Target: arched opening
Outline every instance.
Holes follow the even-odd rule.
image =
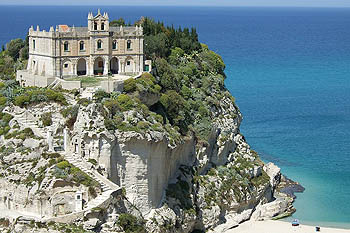
[[[114,57],[113,57],[110,62],[110,72],[113,74],[118,74],[119,68],[118,59]]]
[[[87,73],[86,60],[82,58],[78,60],[77,67],[77,74],[78,76],[82,75],[86,75]]]
[[[132,59],[133,58],[128,58],[125,63],[125,72],[128,73],[133,73],[134,71],[133,66],[134,68],[134,63]]]
[[[94,64],[94,75],[103,75],[104,67],[104,60],[100,57],[99,57],[95,59]]]

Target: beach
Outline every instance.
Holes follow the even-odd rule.
[[[316,232],[315,227],[316,226],[301,225],[294,227],[290,223],[281,221],[268,220],[266,221],[248,221],[241,224],[236,228],[227,231],[227,233],[305,233]],[[321,228],[320,232],[325,233],[349,233],[350,229],[345,229],[329,228],[321,227]]]

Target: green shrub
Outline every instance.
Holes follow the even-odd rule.
[[[57,167],[57,168],[61,169],[65,169],[70,167],[70,165],[68,161],[65,160],[61,162],[56,165]]]
[[[24,140],[28,138],[35,138],[35,136],[31,128],[25,128],[24,130],[20,131],[16,130],[9,134],[6,134],[5,137],[7,139],[14,138]]]
[[[192,97],[192,93],[191,89],[184,85],[183,85],[181,89],[181,95],[186,99],[188,99]]]
[[[83,98],[78,100],[78,104],[82,105],[86,107],[87,106],[91,103],[91,100],[90,100],[86,98]]]
[[[137,128],[143,131],[144,131],[150,128],[150,127],[149,123],[144,121],[141,121],[137,123]]]
[[[67,179],[68,175],[71,175],[73,181],[77,183],[82,184],[89,187],[95,187],[99,184],[88,175],[84,172],[78,168],[69,163],[69,162],[65,160],[56,164],[56,168],[53,173],[55,177],[63,179]]]
[[[103,102],[104,107],[106,107],[108,109],[109,113],[109,117],[111,118],[116,114],[119,109],[119,102],[117,100],[113,99],[109,99]]]
[[[146,232],[144,225],[145,224],[143,220],[139,219],[131,214],[123,213],[124,214],[120,214],[118,220],[117,219],[117,224],[127,233],[142,233]]]
[[[97,165],[99,163],[94,159],[88,159],[88,162],[94,165]]]
[[[61,92],[52,90],[52,89],[39,88],[35,87],[28,87],[22,89],[23,92],[19,95],[15,97],[14,102],[14,104],[18,106],[23,107],[30,104],[38,104],[36,103],[51,101],[59,103],[64,105],[68,104],[64,96]]]
[[[14,104],[21,107],[25,107],[24,106],[29,104],[31,99],[32,98],[28,95],[22,95],[15,97]]]
[[[11,128],[10,128],[9,124],[10,120],[14,117],[11,115],[6,113],[0,112],[0,135],[5,135],[9,132]]]
[[[69,107],[62,110],[61,109],[61,113],[65,118],[70,117],[66,120],[65,125],[70,129],[72,129],[76,121],[78,115],[79,109],[79,105],[74,105],[73,107]]]
[[[134,105],[134,101],[131,98],[131,97],[125,94],[122,94],[117,97],[117,101],[120,107],[121,111],[127,111],[132,109]]]
[[[132,92],[136,91],[136,83],[135,79],[131,78],[130,78],[124,81],[124,89],[123,87],[124,92],[128,93],[132,93]]]
[[[95,93],[94,96],[94,98],[97,102],[101,102],[103,99],[111,97],[109,96],[111,95],[102,89],[98,89]]]
[[[0,106],[2,106],[6,104],[7,100],[7,98],[3,96],[0,96]]]
[[[53,121],[52,123],[52,113],[50,112],[46,113],[45,113],[41,115],[41,121],[42,121],[44,126],[48,126],[52,125]]]
[[[145,72],[146,73],[142,73],[141,77],[138,79],[147,79],[153,82],[153,83],[157,81],[156,80],[152,74]]]

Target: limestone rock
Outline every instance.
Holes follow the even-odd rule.
[[[287,210],[288,202],[287,202],[283,199],[278,199],[274,201],[263,205],[259,205],[256,209],[255,211],[252,215],[252,219],[258,221],[270,219],[280,214],[285,212]]]
[[[215,205],[210,208],[206,208],[202,209],[202,216],[203,224],[206,229],[210,228],[210,227],[218,225],[218,224],[220,221],[219,217],[221,213],[221,210],[219,206]]]
[[[275,164],[270,162],[264,166],[264,170],[268,175],[270,178],[270,182],[272,187],[276,187],[279,182],[281,178],[280,168],[275,165]]]
[[[101,225],[101,221],[97,218],[91,218],[93,219],[89,219],[89,220],[84,222],[84,229],[91,230],[93,230],[100,225]]]
[[[40,143],[40,141],[39,140],[31,139],[33,138],[28,138],[23,141],[23,146],[25,146],[25,147],[33,149],[39,147]]]

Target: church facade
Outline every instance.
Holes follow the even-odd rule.
[[[29,30],[29,57],[28,64],[25,76],[34,75],[46,77],[57,77],[62,78],[76,76],[83,76],[119,74],[131,75],[138,74],[144,71],[145,67],[144,63],[143,40],[143,28],[138,26],[134,27],[110,27],[109,22],[109,17],[107,13],[101,14],[99,10],[96,16],[91,13],[88,14],[88,27],[70,27],[66,25],[59,25],[54,29],[52,26],[49,31],[40,31],[39,25],[35,31],[32,26]]]

